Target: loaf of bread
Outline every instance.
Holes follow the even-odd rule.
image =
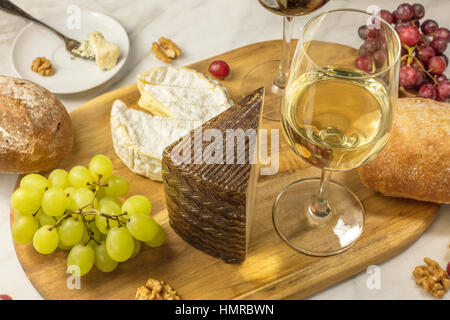
[[[378,157],[359,169],[359,174],[362,181],[366,186],[388,196],[402,197],[437,203],[450,203],[450,105],[423,98],[401,98],[394,116],[390,140]]]
[[[64,106],[54,95],[44,88],[30,81],[6,76],[0,76],[0,173],[28,173],[48,170],[56,167],[72,149],[74,133],[70,118]]]

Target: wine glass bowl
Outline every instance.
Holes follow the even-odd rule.
[[[362,232],[364,217],[362,204],[355,194],[341,184],[330,180],[331,171],[344,171],[359,167],[374,158],[388,142],[393,110],[397,101],[400,43],[397,35],[390,25],[378,17],[357,9],[337,9],[319,14],[308,22],[303,29],[296,49],[282,103],[281,114],[283,133],[290,147],[299,157],[322,170],[321,179],[305,179],[294,183],[285,188],[276,199],[273,209],[273,220],[278,233],[289,245],[304,253],[320,256],[335,254],[347,249],[357,240]],[[357,32],[359,26],[364,24],[377,30],[373,33],[377,48],[383,56],[383,61],[365,60],[365,54],[359,55],[357,48],[362,44]]]

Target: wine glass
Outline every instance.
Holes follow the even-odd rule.
[[[332,171],[344,171],[358,167],[374,158],[382,149],[388,140],[392,119],[392,113],[398,97],[399,59],[401,47],[399,39],[391,25],[378,17],[357,9],[339,9],[322,13],[311,19],[304,27],[301,33],[291,67],[282,105],[282,126],[285,137],[293,151],[300,157],[314,166],[322,169],[321,178],[302,179],[287,186],[278,196],[273,207],[273,222],[278,233],[290,246],[303,253],[318,256],[327,256],[347,250],[361,236],[364,220],[363,205],[356,195],[341,183],[330,180]],[[376,46],[372,48],[367,48],[369,42],[359,39],[357,30],[360,25],[366,25]]]
[[[273,60],[264,62],[256,66],[249,72],[244,77],[241,88],[243,98],[260,87],[265,87],[265,100],[263,114],[264,119],[279,121],[281,113],[280,108],[284,88],[286,84],[290,63],[291,49],[290,45],[291,41],[294,16],[306,15],[319,9],[330,0],[258,0],[263,7],[276,14],[284,16],[282,48],[281,60]]]

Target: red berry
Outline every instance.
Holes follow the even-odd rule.
[[[433,48],[429,46],[421,46],[418,50],[418,58],[423,62],[428,62],[431,58],[431,57],[435,56],[435,53]]]
[[[428,63],[428,68],[432,70],[430,71],[435,74],[442,74],[444,71],[446,67],[446,63],[444,59],[442,57],[438,56],[435,56],[431,58]]]
[[[423,84],[426,83],[427,77],[425,73],[421,71],[418,71],[418,74],[415,86],[418,87],[419,87]]]
[[[394,20],[393,14],[386,10],[380,10],[379,15],[380,13],[380,17],[390,24],[391,24],[395,21]]]
[[[401,41],[401,43],[411,47],[416,45],[419,42],[420,38],[420,34],[418,29],[414,26],[406,26],[402,28],[401,28],[399,32],[399,37]]]
[[[418,74],[417,70],[412,67],[408,66],[404,66],[400,68],[400,85],[406,88],[412,88],[416,86]]]
[[[8,295],[4,294],[0,294],[0,300],[14,300]]]
[[[446,55],[444,54],[439,54],[438,56],[442,57],[444,60],[446,64],[447,67],[448,64],[448,59]]]
[[[380,35],[381,29],[375,27],[375,25],[370,25],[367,29],[367,37],[370,38],[376,38]]]
[[[437,99],[440,101],[444,101],[449,98],[450,94],[450,82],[448,81],[447,81],[440,83],[437,87]]]
[[[358,33],[359,37],[363,40],[367,39],[367,37],[368,29],[366,25],[363,25],[358,28]]]
[[[450,261],[447,266],[447,276],[449,276],[450,278]]]
[[[441,27],[441,28],[436,29],[433,34],[433,39],[442,39],[449,43],[450,39],[450,31],[446,28]]]
[[[423,5],[416,3],[412,5],[414,13],[413,15],[413,19],[418,20],[424,17],[425,13],[425,9]]]
[[[385,52],[381,50],[378,50],[374,52],[373,57],[375,65],[377,68],[381,68],[384,64],[386,60],[386,56]]]
[[[394,28],[397,33],[400,33],[401,29],[402,29],[407,26],[413,26],[412,22],[410,21],[406,21],[408,22],[400,22],[396,24]]]
[[[443,39],[439,38],[435,39],[433,39],[430,44],[430,45],[434,50],[437,54],[442,53],[446,50],[447,46],[447,42]]]
[[[414,15],[414,11],[413,7],[409,4],[405,3],[398,5],[397,10],[393,13],[396,15],[397,19],[403,22],[405,22],[412,19],[413,15]]]
[[[226,78],[230,72],[230,70],[229,66],[225,61],[221,60],[216,60],[211,63],[209,67],[209,71],[214,77],[222,80]]]
[[[439,27],[436,21],[429,19],[422,23],[421,29],[423,33],[427,35],[427,34],[431,34]]]
[[[355,60],[355,67],[368,73],[371,73],[372,69],[372,63],[371,59],[369,55],[362,55]]]
[[[442,74],[440,76],[439,74],[436,78],[436,81],[440,83],[446,81],[447,81],[447,79],[446,75]]]
[[[432,99],[436,99],[437,95],[437,91],[435,87],[431,84],[425,84],[421,86],[418,91],[418,95],[421,97]]]

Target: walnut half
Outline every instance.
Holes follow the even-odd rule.
[[[155,279],[149,278],[145,285],[138,288],[136,294],[136,300],[180,300],[180,298],[175,290],[169,285],[164,283],[164,281],[160,281]]]
[[[44,57],[38,57],[34,59],[32,63],[31,70],[43,76],[52,76],[55,72],[55,71],[50,61]]]
[[[157,40],[160,42],[153,42],[152,47],[152,51],[155,56],[159,59],[167,63],[171,63],[172,61],[180,56],[181,52],[180,48],[171,40],[163,37],[161,37]]]
[[[416,279],[416,283],[424,288],[428,293],[437,298],[442,298],[447,291],[450,287],[450,280],[447,275],[445,270],[441,268],[437,262],[429,258],[425,258],[424,261],[427,264],[424,266],[418,266],[413,270],[413,275]]]

